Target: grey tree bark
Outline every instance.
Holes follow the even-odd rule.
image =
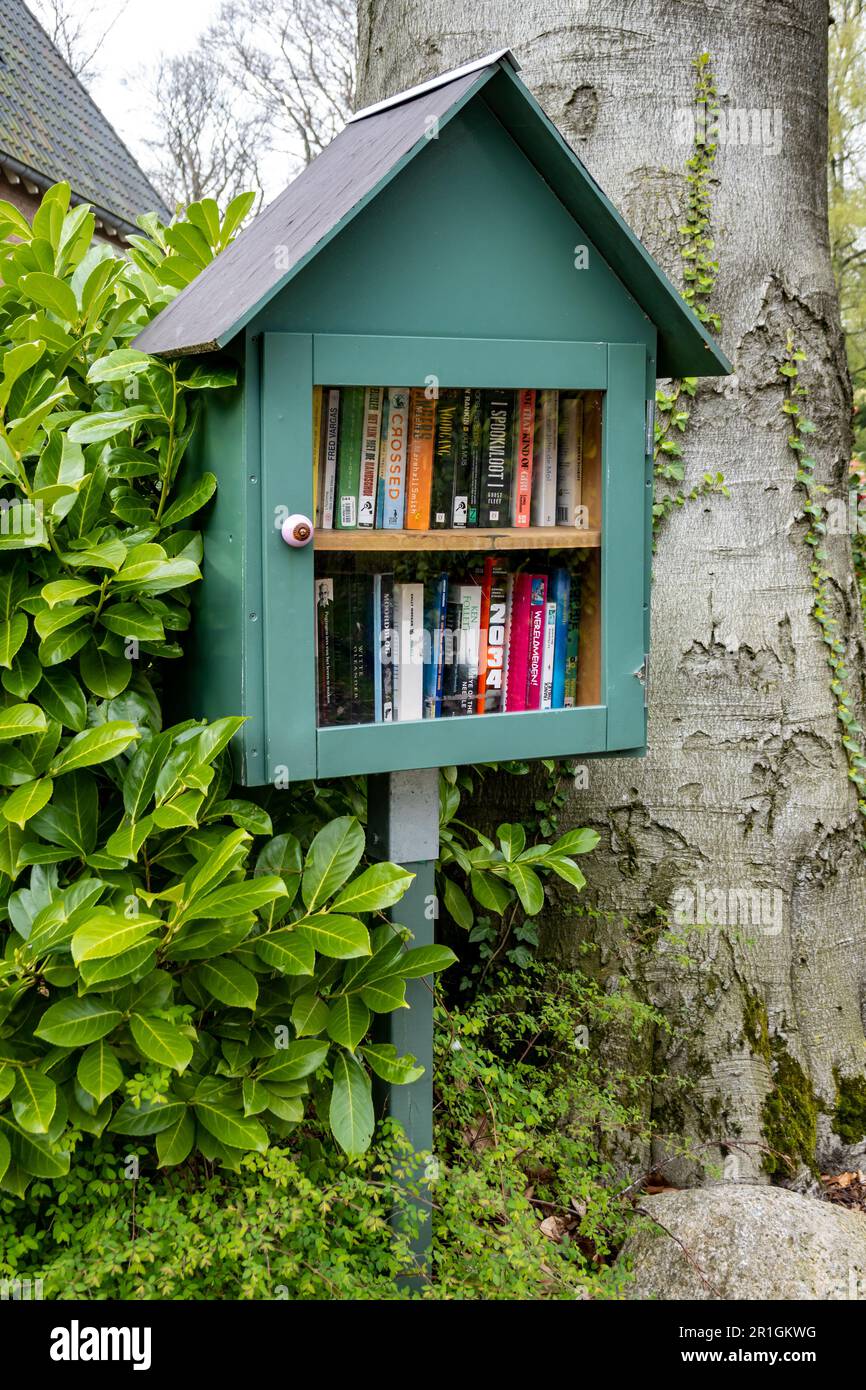
[[[359,106],[499,47],[510,45],[522,64],[522,77],[671,277],[680,284],[677,226],[683,219],[687,146],[681,134],[692,100],[692,58],[710,52],[727,132],[716,159],[713,216],[720,266],[716,300],[736,378],[700,384],[688,435],[686,487],[708,471],[725,473],[732,495],[684,506],[665,525],[654,567],[649,753],[645,760],[591,763],[589,789],[569,797],[568,822],[597,826],[603,842],[587,864],[593,901],[611,914],[598,940],[597,967],[610,989],[633,989],[660,1007],[674,1026],[634,1042],[620,1038],[618,1047],[668,1075],[645,1101],[660,1130],[697,1141],[700,1160],[674,1160],[663,1136],[628,1155],[633,1164],[668,1161],[667,1174],[687,1181],[727,1154],[728,1176],[758,1178],[767,1143],[808,1161],[853,1161],[863,1146],[843,1152],[832,1130],[838,1078],[863,1078],[866,968],[866,855],[837,723],[826,655],[813,617],[810,560],[782,409],[783,385],[778,369],[789,332],[805,351],[819,477],[837,498],[846,498],[850,400],[826,228],[826,0],[742,0],[737,6],[620,0],[600,6],[582,0],[359,0]],[[847,645],[855,709],[864,696],[863,633],[846,533],[827,538],[839,632]],[[669,920],[674,889],[768,889],[757,926],[737,907],[683,936]],[[549,938],[566,959],[575,947],[574,919],[552,910]],[[734,112],[763,114],[762,135],[755,124]]]

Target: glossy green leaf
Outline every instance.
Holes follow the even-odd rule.
[[[140,737],[137,727],[125,721],[110,721],[76,735],[62,751],[54,762],[53,773],[60,774],[106,762],[125,750]]]
[[[258,1068],[258,1078],[269,1084],[296,1081],[311,1074],[321,1066],[329,1052],[329,1044],[313,1040],[299,1040],[288,1044],[286,1048],[279,1050]]]
[[[197,967],[195,974],[199,983],[206,992],[220,1002],[229,1006],[255,1009],[258,997],[258,984],[254,975],[237,961],[226,957],[221,957]]]
[[[258,937],[254,941],[255,953],[264,962],[281,973],[288,975],[312,975],[315,967],[315,945],[292,928],[281,928]]]
[[[369,932],[362,922],[355,918],[326,913],[314,915],[299,921],[294,930],[299,935],[308,940],[319,954],[335,959],[349,959],[371,954]]]
[[[364,831],[355,817],[340,817],[328,823],[315,837],[306,856],[302,885],[302,896],[308,911],[312,912],[318,908],[347,881],[359,862],[365,847]]]
[[[77,1070],[77,1078],[82,1087],[100,1104],[120,1087],[123,1081],[123,1072],[117,1057],[112,1048],[103,1041],[97,1041],[89,1046],[79,1059]]]
[[[381,910],[391,906],[402,898],[415,876],[400,865],[385,862],[372,865],[344,887],[331,905],[333,911],[354,915]]]
[[[6,819],[22,827],[50,801],[53,790],[52,778],[46,777],[27,782],[19,787],[3,802],[3,814]]]
[[[195,1124],[192,1113],[185,1105],[180,1110],[169,1126],[156,1135],[157,1158],[160,1167],[176,1166],[184,1162],[189,1156],[193,1147],[195,1136]]]
[[[374,1128],[374,1115],[369,1075],[355,1058],[341,1051],[334,1061],[332,1089],[329,1113],[329,1122],[332,1133],[342,1149],[350,1156],[362,1154],[369,1147]]]
[[[14,1118],[20,1127],[30,1133],[48,1134],[57,1105],[57,1092],[54,1080],[31,1067],[21,1067],[11,1100]]]
[[[72,957],[77,965],[86,961],[116,957],[127,950],[164,925],[158,917],[142,914],[131,917],[106,909],[100,909],[86,920],[76,931],[71,942]]]
[[[417,1063],[415,1057],[410,1054],[399,1056],[395,1047],[391,1044],[368,1044],[361,1048],[362,1055],[374,1073],[389,1084],[410,1084],[421,1077],[426,1069]]]
[[[364,1003],[355,995],[337,997],[330,1002],[327,1026],[328,1036],[335,1042],[353,1052],[367,1032],[370,1022],[370,1012]]]
[[[193,1053],[193,1043],[177,1026],[151,1015],[133,1013],[129,1021],[130,1031],[141,1053],[150,1060],[179,1072],[184,1071],[191,1061]]]
[[[49,1007],[42,1016],[38,1025],[34,1030],[36,1036],[54,1045],[64,1047],[80,1047],[103,1038],[113,1031],[122,1020],[122,1014],[98,998],[85,996],[81,998],[68,997]]]
[[[214,1101],[197,1100],[194,1102],[196,1118],[219,1142],[229,1147],[248,1151],[265,1152],[268,1146],[267,1133],[261,1124],[252,1117],[246,1117],[242,1114]]]

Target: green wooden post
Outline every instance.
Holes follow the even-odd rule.
[[[404,898],[391,911],[391,919],[411,929],[415,947],[434,943],[435,899],[434,871],[439,848],[439,823],[438,768],[373,775],[368,780],[368,845],[372,856],[401,864],[416,875]],[[383,1095],[389,1115],[401,1124],[417,1154],[431,1152],[433,1144],[433,977],[408,981],[406,997],[409,1008],[396,1010],[382,1017],[384,1040],[393,1044],[400,1055],[411,1052],[424,1067],[424,1075],[412,1084],[387,1088]],[[417,1257],[423,1261],[431,1240],[431,1223],[428,1215],[414,1247]]]

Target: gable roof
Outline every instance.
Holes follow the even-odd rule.
[[[0,165],[42,188],[64,179],[70,183],[74,200],[91,202],[98,218],[123,235],[136,232],[135,218],[151,209],[168,218],[169,211],[125,145],[62,57],[23,0],[0,0]]]
[[[628,291],[659,330],[658,375],[726,375],[734,369],[517,76],[516,63],[509,50],[502,50],[357,113],[324,151],[241,234],[136,337],[135,346],[150,353],[172,355],[208,351],[224,346],[426,146],[432,117],[442,126],[480,93],[509,134],[597,248]]]

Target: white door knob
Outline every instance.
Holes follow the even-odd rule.
[[[308,545],[313,536],[313,523],[309,518],[301,514],[291,514],[283,523],[281,529],[281,536],[285,543],[293,547],[302,547]]]

